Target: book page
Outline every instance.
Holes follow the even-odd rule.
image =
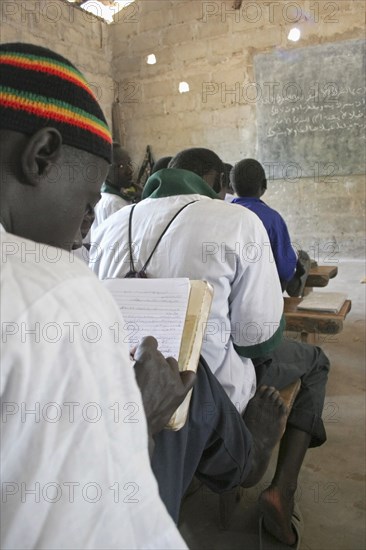
[[[154,336],[158,342],[158,348],[165,357],[171,356],[178,360],[190,291],[190,283],[188,278],[178,278],[176,279],[107,279],[102,281],[105,287],[111,292],[121,311],[124,321],[124,328],[128,344],[132,348],[136,346],[144,336]]]

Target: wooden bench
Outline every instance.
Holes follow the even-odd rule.
[[[315,266],[310,269],[308,276],[306,280],[304,292],[304,296],[310,293],[313,287],[326,287],[328,284],[330,279],[334,278],[338,273],[338,266]]]
[[[347,299],[338,313],[308,310],[298,310],[296,306],[301,302],[301,298],[284,298],[284,311],[286,322],[286,330],[292,332],[296,332],[301,334],[301,341],[308,343],[316,343],[316,335],[323,334],[334,335],[342,331],[343,327],[343,323],[347,315],[351,309],[351,301]]]

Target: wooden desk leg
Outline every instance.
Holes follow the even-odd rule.
[[[317,337],[316,339],[317,333],[315,332],[310,332],[310,333],[303,331],[300,336],[301,336],[301,342],[313,345],[316,345],[316,343]]]
[[[305,287],[303,293],[303,297],[307,296],[308,295],[312,292],[313,292],[313,287]]]

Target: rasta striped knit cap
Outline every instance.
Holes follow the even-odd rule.
[[[83,76],[68,60],[46,48],[23,43],[0,44],[0,128],[31,134],[44,127],[53,127],[59,131],[65,144],[86,151],[111,162],[112,138],[104,116],[92,90]]]

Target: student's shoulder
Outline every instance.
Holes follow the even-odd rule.
[[[22,238],[9,233],[1,233],[1,282],[3,298],[16,295],[19,303],[29,304],[46,295],[51,295],[55,289],[66,286],[79,288],[81,294],[86,285],[99,284],[97,279],[85,263],[75,257],[67,251],[47,245]]]
[[[285,221],[281,214],[276,210],[268,206],[268,213],[267,217],[269,218],[272,229],[272,230],[277,232],[281,231],[287,231],[287,226]]]
[[[234,203],[228,203],[224,201],[217,199],[209,201],[212,211],[222,216],[225,216],[225,220],[230,224],[234,224],[234,222],[240,225],[248,226],[248,224],[252,227],[259,227],[262,225],[257,215],[249,209],[244,207],[240,204]]]
[[[262,209],[264,210],[275,219],[278,220],[283,220],[282,216],[281,215],[277,210],[270,206],[268,204],[261,200],[260,203]]]
[[[44,274],[51,281],[63,280],[66,278],[73,278],[79,276],[89,276],[89,271],[85,264],[78,259],[71,253],[63,249],[42,243],[33,241],[10,233],[1,233],[1,262],[2,270],[10,268],[15,275],[18,273],[24,274],[26,279]]]
[[[121,208],[131,203],[119,196],[115,194],[107,193],[101,193],[101,198],[99,202],[104,205],[117,205]]]

